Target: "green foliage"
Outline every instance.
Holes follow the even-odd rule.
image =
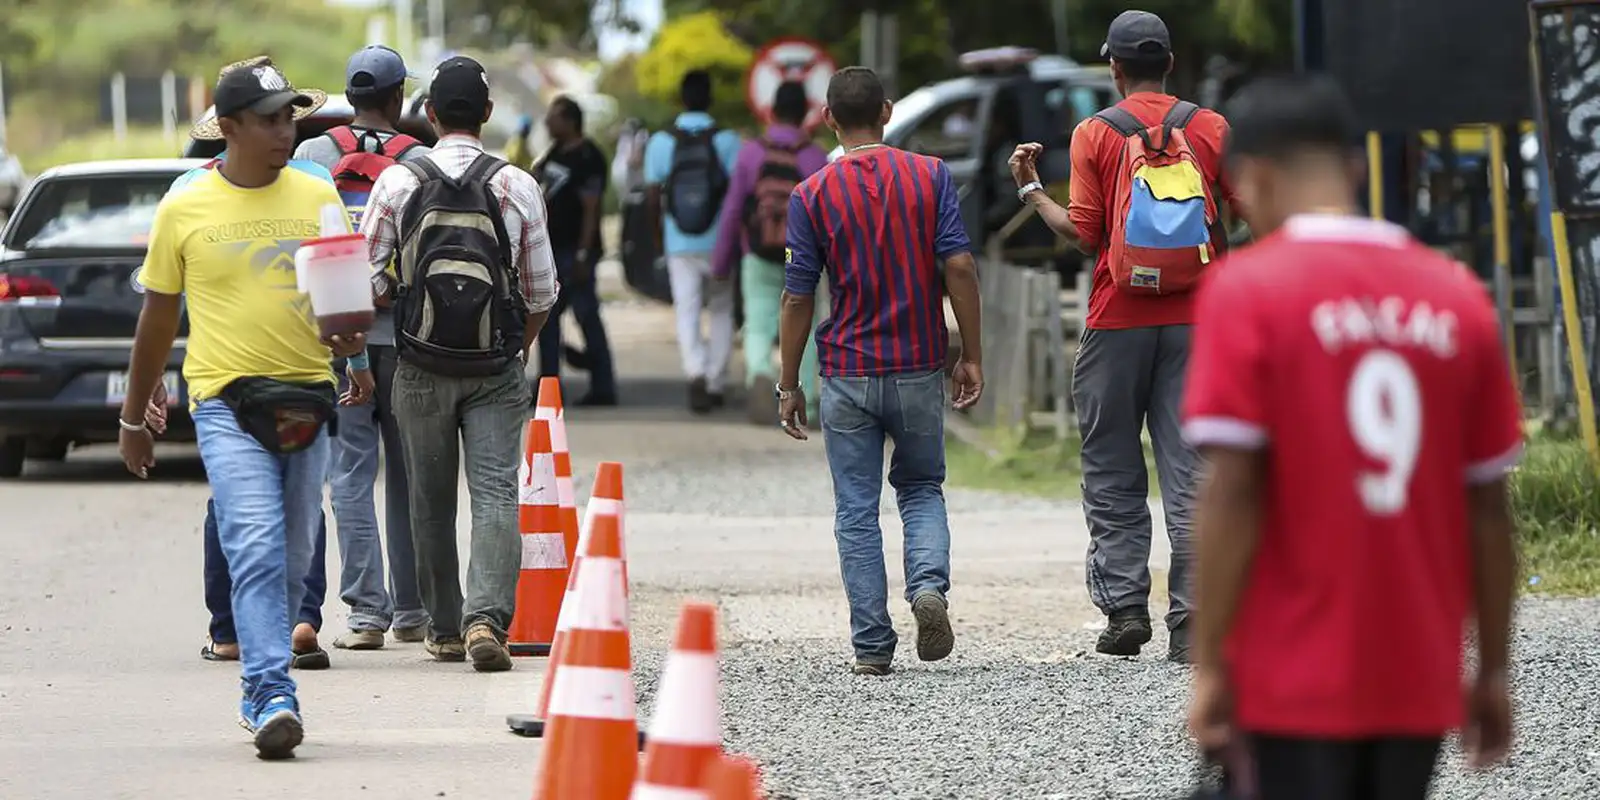
[[[79,162],[113,159],[140,158],[171,158],[181,153],[182,142],[166,136],[160,128],[130,128],[125,139],[119,142],[108,128],[61,140],[47,149],[38,152],[27,159],[26,165],[30,173],[36,174],[52,167]]]
[[[640,95],[662,104],[677,106],[680,84],[685,74],[696,69],[706,70],[711,75],[714,89],[712,114],[726,125],[732,120],[748,121],[749,115],[744,102],[743,80],[753,55],[748,46],[728,33],[719,14],[714,11],[701,11],[670,20],[661,27],[650,49],[639,58],[634,66],[634,82]]]
[[[1518,529],[1523,559],[1522,571],[1530,589],[1539,592],[1592,595],[1600,592],[1600,474],[1590,460],[1581,441],[1537,435],[1531,439],[1523,462],[1510,479],[1512,505]]]

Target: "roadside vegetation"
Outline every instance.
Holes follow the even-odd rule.
[[[1540,430],[1531,432],[1524,461],[1511,476],[1510,488],[1523,559],[1521,574],[1527,592],[1557,595],[1600,595],[1600,473],[1590,461],[1581,440],[1559,432]],[[1075,436],[1058,441],[1044,435],[993,442],[982,449],[949,438],[947,467],[950,485],[1062,499],[1076,499],[1080,494],[1079,443]],[[1152,455],[1146,442],[1146,456],[1152,490],[1157,487]]]

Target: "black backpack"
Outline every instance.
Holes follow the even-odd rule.
[[[713,142],[720,129],[713,126],[695,133],[676,128],[673,132],[675,143],[670,169],[665,185],[665,207],[680,230],[687,234],[696,235],[706,233],[714,226],[729,184],[729,177]]]
[[[522,351],[525,338],[524,307],[499,199],[490,190],[489,181],[507,162],[481,153],[458,180],[445,175],[430,158],[401,163],[418,178],[419,186],[403,210],[398,248],[398,285],[395,304],[397,354],[403,360],[429,372],[452,377],[485,377],[501,373]]]

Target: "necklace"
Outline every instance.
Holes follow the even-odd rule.
[[[846,148],[844,152],[849,153],[867,149],[885,147],[886,145],[882,142],[870,142],[868,143],[862,144]]]

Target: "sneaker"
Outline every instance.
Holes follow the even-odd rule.
[[[690,382],[688,387],[689,407],[692,412],[698,414],[706,414],[712,410],[712,401],[705,378],[695,378]]]
[[[295,698],[280,695],[269,700],[248,727],[253,733],[258,758],[265,760],[275,760],[292,758],[296,747],[303,741],[304,735],[303,725]]]
[[[423,625],[422,626],[408,627],[403,628],[397,627],[392,629],[391,634],[397,642],[408,643],[424,642],[427,635],[427,626]]]
[[[912,602],[912,611],[917,623],[917,653],[920,660],[935,661],[946,658],[953,649],[954,637],[949,618],[945,599],[937,593],[932,591],[919,593]]]
[[[376,650],[384,647],[385,639],[383,631],[369,630],[353,630],[335,639],[334,646],[339,649],[358,650]]]
[[[1188,625],[1184,624],[1170,630],[1169,646],[1167,660],[1172,663],[1189,665],[1194,663],[1191,650],[1190,631]]]
[[[513,664],[510,652],[486,623],[476,623],[469,627],[466,633],[466,651],[472,662],[474,669],[480,672],[498,672],[512,669]]]
[[[1096,645],[1096,651],[1102,654],[1118,656],[1139,656],[1143,644],[1148,643],[1153,636],[1148,611],[1142,608],[1124,608],[1112,612],[1108,617],[1107,626],[1099,635]]]
[[[465,648],[461,640],[453,638],[441,639],[434,639],[430,633],[425,639],[425,649],[436,660],[442,662],[463,662],[466,657]]]
[[[852,663],[850,670],[854,675],[877,676],[886,676],[892,673],[893,670],[891,665],[887,663],[867,662],[857,660]]]

